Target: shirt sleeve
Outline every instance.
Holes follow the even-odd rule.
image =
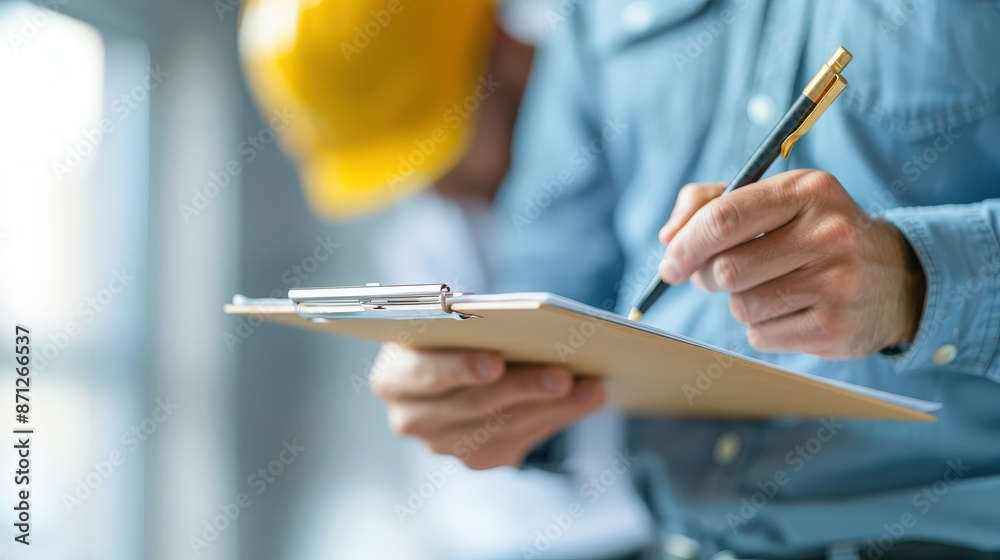
[[[587,49],[579,40],[582,17],[575,15],[560,23],[537,53],[531,78],[518,117],[511,170],[500,191],[496,205],[499,243],[497,290],[509,292],[532,291],[550,292],[609,310],[615,301],[615,286],[623,274],[624,256],[612,229],[617,193],[611,180],[604,153],[614,136],[623,133],[623,124],[603,121],[598,116],[599,95],[592,76],[588,76]],[[543,444],[526,459],[526,466],[560,473],[566,456],[566,436],[564,432]]]
[[[1000,243],[998,237],[1000,218],[1000,200],[992,199],[976,204],[892,209],[881,216],[900,230],[917,253],[926,275],[927,292],[924,309],[913,344],[902,353],[892,358],[900,372],[939,367],[973,375],[984,376],[1000,382],[1000,361],[995,359],[1000,338]]]

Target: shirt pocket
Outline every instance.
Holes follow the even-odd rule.
[[[830,3],[830,42],[843,45],[856,56],[844,74],[850,84],[843,94],[845,107],[865,119],[872,121],[900,139],[914,141],[976,121],[996,112],[998,92],[1000,88],[1000,3],[995,0],[901,0],[886,2],[871,0],[856,0]]]

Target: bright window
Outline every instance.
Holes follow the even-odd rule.
[[[137,558],[142,557],[144,442],[137,446],[125,434],[152,412],[154,404],[145,398],[146,326],[142,318],[146,305],[149,129],[148,102],[150,75],[147,50],[142,43],[104,34],[88,24],[28,2],[0,2],[0,228],[0,325],[8,336],[0,344],[0,357],[10,365],[13,325],[25,324],[32,332],[31,426],[35,431],[32,444],[31,503],[33,517],[30,556],[40,558]],[[5,543],[12,543],[13,529],[9,515],[3,515],[0,532]],[[0,482],[5,504],[13,503],[14,487],[10,476]],[[15,465],[5,429],[2,465]],[[7,395],[9,367],[0,365]],[[123,458],[116,465],[108,461],[115,452]]]

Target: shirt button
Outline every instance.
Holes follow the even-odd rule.
[[[764,126],[770,123],[774,117],[776,112],[776,104],[774,99],[767,95],[763,94],[755,94],[749,100],[746,108],[747,114],[751,122],[758,126]]]
[[[700,546],[698,542],[684,535],[678,534],[671,534],[664,539],[663,550],[666,556],[665,560],[696,560],[699,556],[699,550]]]
[[[951,344],[944,344],[933,353],[931,360],[934,365],[945,365],[950,363],[957,357],[957,349],[955,345]]]
[[[721,466],[725,466],[733,462],[739,454],[741,446],[741,438],[736,432],[728,432],[721,435],[716,442],[714,449],[714,458],[716,463]]]
[[[639,0],[630,3],[624,9],[621,16],[623,25],[628,29],[632,31],[641,31],[647,29],[653,21],[653,5],[647,0]]]

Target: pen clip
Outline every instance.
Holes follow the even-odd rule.
[[[845,48],[839,47],[831,58],[810,81],[803,90],[803,94],[811,99],[816,104],[799,127],[794,130],[781,144],[781,154],[783,158],[787,158],[794,143],[808,132],[826,110],[840,94],[849,83],[840,73],[853,57]]]
[[[787,158],[794,143],[800,138],[805,135],[818,120],[823,113],[839,95],[847,85],[847,81],[837,73],[829,89],[823,93],[815,108],[810,113],[800,126],[787,137],[781,144],[781,154],[783,158]]]

